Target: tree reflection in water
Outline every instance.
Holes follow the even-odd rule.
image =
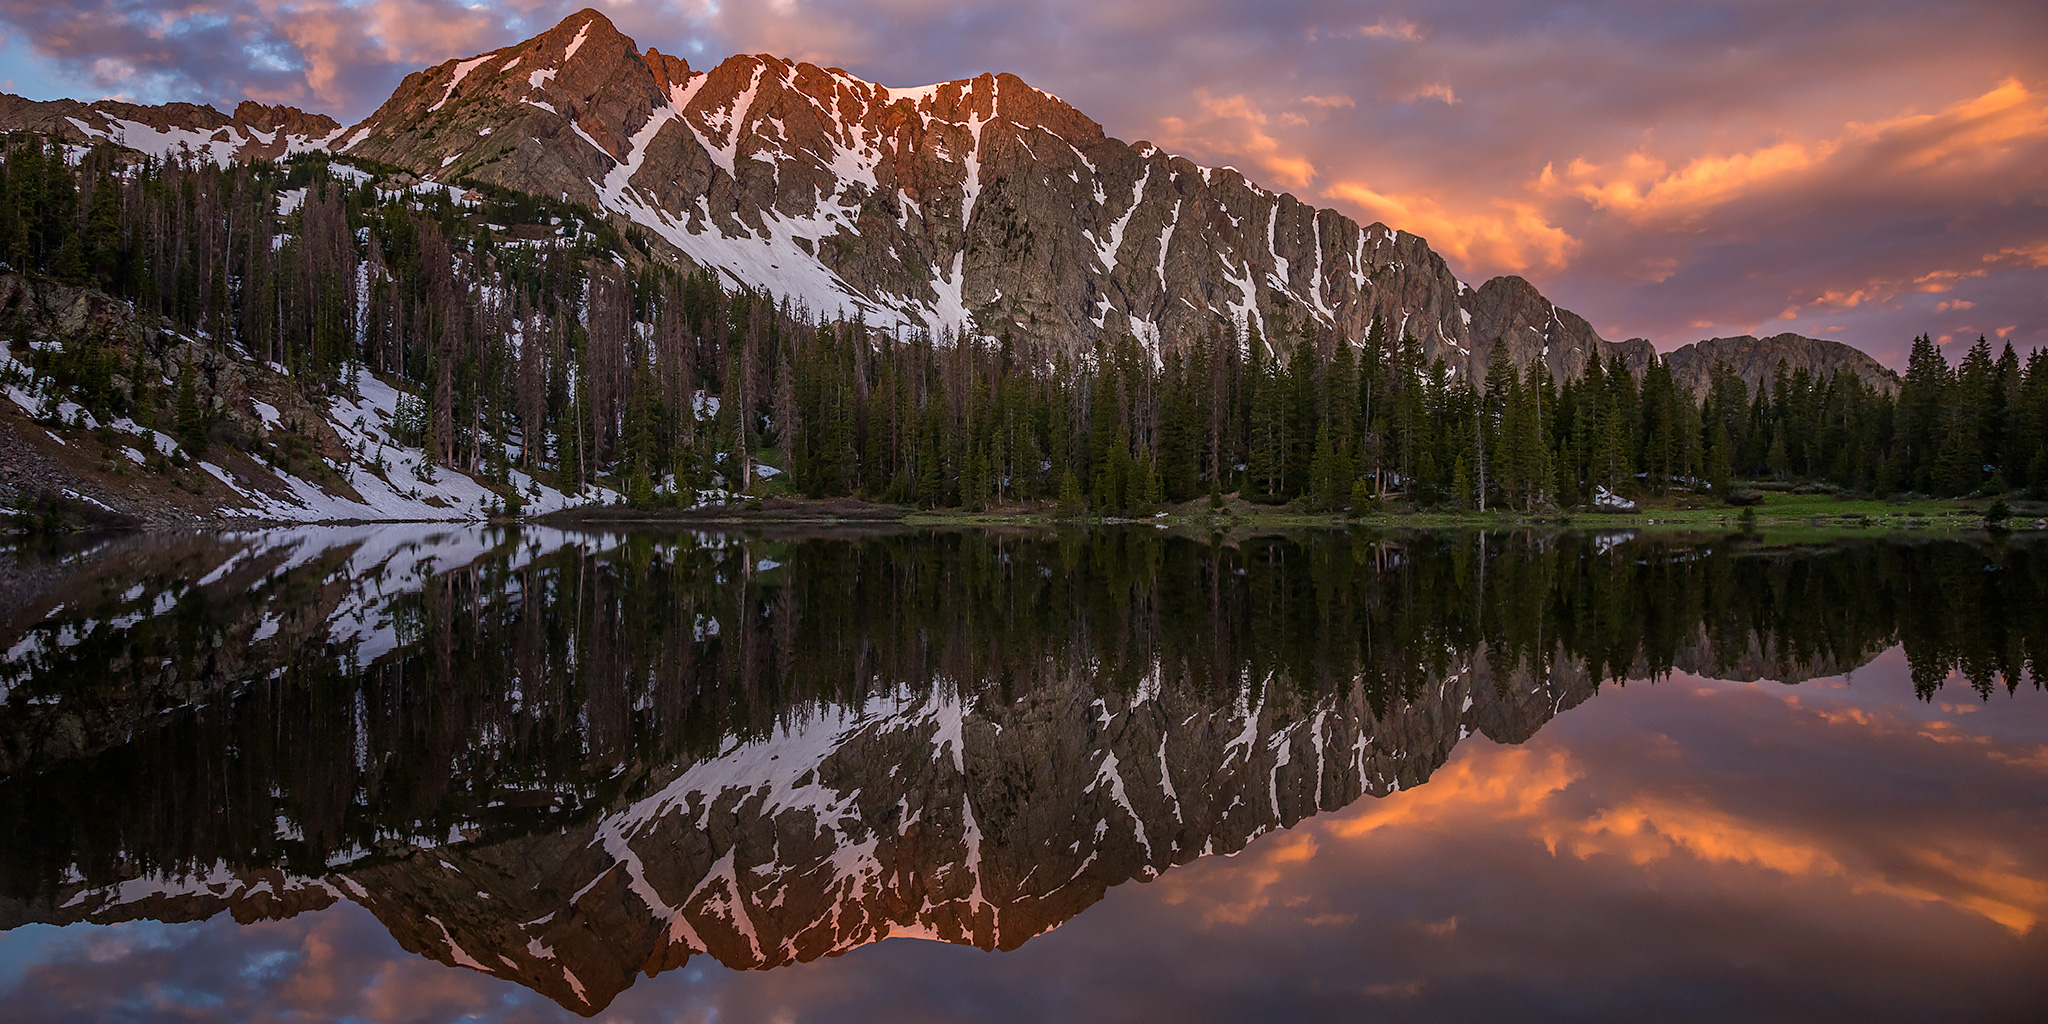
[[[1424,785],[1470,733],[1515,745],[1610,682],[1688,675],[1792,682],[1844,673],[1901,646],[1919,697],[1941,696],[1953,672],[1983,694],[2040,684],[2034,662],[2048,637],[2048,549],[2022,541],[1847,539],[1778,547],[1739,537],[1578,533],[1329,533],[1210,537],[1140,528],[1060,532],[614,533],[387,527],[124,538],[61,557],[18,552],[21,584],[0,622],[0,815],[0,923],[284,918],[346,899],[366,906],[407,950],[516,981],[582,1014],[603,1009],[635,980],[705,954],[735,969],[805,962],[896,934],[1010,950],[1068,920],[1123,881],[1148,878],[1360,799]]]

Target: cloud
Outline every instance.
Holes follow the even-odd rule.
[[[1364,808],[1328,826],[1332,835],[1355,840],[1383,830],[1427,824],[1455,815],[1462,818],[1527,819],[1544,816],[1553,798],[1582,778],[1585,770],[1567,752],[1556,749],[1540,752],[1524,748],[1483,748],[1444,766],[1425,785],[1403,791]]]
[[[1371,38],[1383,38],[1409,42],[1419,42],[1423,37],[1423,31],[1413,23],[1398,19],[1392,20],[1383,19],[1371,25],[1362,26],[1356,30],[1358,35]]]
[[[302,0],[216,0],[159,8],[102,0],[49,5],[31,0],[0,0],[0,22],[18,27],[36,55],[52,62],[67,76],[100,95],[125,94],[144,102],[180,99],[231,104],[243,98],[292,103],[346,114],[381,100],[404,73],[452,57],[489,49],[517,39],[506,28],[521,21],[517,11],[438,0]]]
[[[1638,866],[1667,858],[1682,850],[1703,860],[1742,864],[1786,874],[1842,873],[1843,867],[1835,857],[1800,838],[1759,828],[1714,810],[1650,798],[1640,798],[1601,810],[1588,819],[1547,822],[1540,835],[1554,855],[1561,849],[1583,860],[1598,855],[1616,856]]]
[[[1853,288],[1834,288],[1801,299],[1779,315],[1779,319],[1791,319],[1807,311],[1842,311],[1868,305],[1896,308],[1903,297],[1915,294],[1939,295],[1949,292],[1963,282],[1987,277],[1990,272],[1981,267],[1966,269],[1935,268],[1910,278],[1873,278]],[[1944,300],[1932,306],[1935,313],[1974,309],[1977,302],[1966,300]]]
[[[1937,114],[1911,115],[1871,124],[1850,124],[1851,136],[1865,142],[1881,162],[1903,170],[1931,169],[1954,163],[1993,164],[2015,153],[2016,144],[2048,136],[2048,105],[2016,78],[2008,78],[1995,88],[1974,99],[1953,106]]]
[[[1432,83],[1411,91],[1402,97],[1403,102],[1414,102],[1421,99],[1437,99],[1448,105],[1457,105],[1460,101],[1451,87],[1443,83]]]
[[[1785,177],[1825,159],[1830,151],[1825,143],[1818,153],[1801,144],[1785,143],[1748,153],[1693,159],[1674,172],[1664,160],[1643,152],[1632,153],[1612,165],[1595,165],[1579,158],[1571,161],[1561,179],[1548,164],[1538,178],[1541,189],[1571,193],[1602,209],[1616,210],[1641,220],[1681,215],[1695,215],[1714,204]]]
[[[1213,96],[1205,89],[1197,89],[1193,95],[1202,113],[1191,120],[1172,115],[1161,119],[1161,144],[1170,147],[1244,158],[1286,186],[1303,187],[1316,177],[1316,168],[1308,159],[1286,148],[1265,129],[1271,118],[1243,93],[1220,97]],[[1305,124],[1306,120],[1297,118],[1297,123]]]
[[[1655,337],[1672,325],[1712,319],[1722,330],[1747,331],[1792,308],[1801,317],[1823,317],[1843,338],[1898,366],[1910,337],[1923,331],[1961,335],[1969,326],[1951,319],[1973,309],[1986,319],[2015,324],[2021,346],[2048,344],[2048,324],[2037,316],[2048,250],[2048,96],[2027,80],[2003,77],[1954,99],[1887,117],[1844,117],[1740,148],[1711,146],[1679,133],[1652,132],[1617,154],[1582,152],[1544,165],[1528,194],[1549,219],[1587,244],[1572,266],[1573,278],[1608,295],[1621,295],[1612,285],[1658,256],[1677,259],[1670,274],[1625,299],[1635,316],[1592,315],[1603,328],[1641,317],[1625,331]],[[1913,301],[1915,295],[1947,295],[1967,282],[1971,306]],[[1788,327],[1811,334],[1824,324],[1802,320]],[[1844,324],[1837,314],[1854,310],[1857,316]]]
[[[2004,248],[1995,253],[1988,254],[1982,259],[1986,263],[2016,264],[2038,268],[2048,267],[2048,239],[2034,244]]]
[[[1822,296],[1864,296],[1826,319],[1847,341],[1890,359],[1921,331],[1956,331],[1958,315],[2015,327],[2016,344],[2048,344],[2040,306],[2048,248],[2048,21],[2026,0],[1962,0],[1943,6],[1825,0],[1796,19],[1767,4],[1700,12],[1599,0],[1562,12],[1483,0],[1450,0],[1413,20],[1392,9],[1333,20],[1326,0],[1159,5],[1141,0],[1035,0],[1027,4],[922,0],[793,0],[787,3],[595,0],[638,44],[685,55],[700,69],[732,53],[771,53],[846,69],[875,82],[910,85],[1006,70],[1070,101],[1120,139],[1154,137],[1203,164],[1234,164],[1262,181],[1431,238],[1467,280],[1518,272],[1610,337],[1649,336],[1665,348],[1696,339],[1700,321],[1732,333],[1774,323],[1818,331],[1820,322],[1773,320],[1787,306],[1823,316]],[[530,37],[591,0],[186,0],[167,6],[124,0],[0,0],[11,75],[37,96],[123,94],[139,101],[290,102],[355,121],[384,99],[405,73]],[[1965,311],[1914,300],[1930,271],[1980,268]]]
[[[1536,267],[1561,269],[1580,245],[1577,239],[1547,220],[1536,204],[1500,199],[1482,202],[1476,210],[1465,212],[1448,209],[1434,196],[1384,194],[1361,182],[1339,182],[1324,191],[1324,195],[1352,208],[1368,221],[1376,220],[1425,237],[1439,253],[1468,265],[1475,263],[1517,272]]]
[[[1834,137],[1804,141],[1788,141],[1732,154],[1695,156],[1677,164],[1642,149],[1602,164],[1575,157],[1560,174],[1547,164],[1537,182],[1541,192],[1574,195],[1601,209],[1619,212],[1641,223],[1690,222],[1729,202],[1769,190],[1835,183],[1847,176],[1893,180],[1920,173],[1952,175],[1963,169],[2000,166],[2005,160],[2027,153],[2019,144],[2048,142],[2048,104],[2011,78],[1978,97],[1955,104],[1937,114],[1911,115],[1873,123],[1850,122]]]

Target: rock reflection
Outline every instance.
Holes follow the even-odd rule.
[[[774,968],[904,934],[1006,950],[1060,925],[1123,881],[1147,877],[1369,796],[1422,785],[1469,733],[1516,744],[1611,680],[1655,678],[1675,669],[1719,678],[1798,680],[1848,671],[1901,642],[1926,693],[1958,667],[1981,689],[2026,683],[2048,629],[2040,551],[2021,544],[1856,541],[1790,550],[1733,539],[1564,534],[1443,534],[1188,538],[1152,530],[791,536],[339,528],[218,536],[124,538],[55,562],[22,556],[0,636],[0,809],[18,825],[0,840],[0,923],[284,917],[347,899],[368,907],[409,951],[517,981],[580,1013],[596,1013],[635,980],[705,954],[732,968]]]

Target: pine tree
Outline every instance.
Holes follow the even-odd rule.
[[[192,364],[189,356],[179,374],[176,404],[176,416],[179,446],[193,458],[204,458],[208,444],[208,423],[199,401]]]
[[[1709,488],[1717,495],[1724,495],[1728,492],[1732,475],[1731,455],[1734,444],[1725,423],[1716,421],[1712,424],[1706,448],[1706,476]]]

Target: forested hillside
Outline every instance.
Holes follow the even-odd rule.
[[[601,485],[640,505],[689,505],[772,489],[942,508],[1057,501],[1067,512],[1136,513],[1214,493],[1329,510],[1372,504],[1536,509],[1587,504],[1599,493],[1725,492],[1737,480],[1819,481],[1858,491],[1949,495],[2048,487],[2048,357],[1977,342],[1954,367],[1928,338],[1917,339],[1902,387],[1890,396],[1854,373],[1785,372],[1758,390],[1721,365],[1696,395],[1659,358],[1638,374],[1618,358],[1561,381],[1537,361],[1520,373],[1501,355],[1483,379],[1455,373],[1377,318],[1363,338],[1340,337],[1310,319],[1284,337],[1233,336],[1222,328],[1145,343],[1110,329],[1083,353],[1007,336],[965,338],[873,329],[658,258],[648,239],[581,206],[483,186],[423,183],[390,167],[318,153],[221,167],[160,161],[106,144],[87,149],[16,132],[0,151],[0,255],[17,279],[0,308],[9,341],[4,383],[15,404],[53,430],[90,425],[111,454],[113,424],[161,437],[137,471],[173,475],[222,451],[243,453],[337,493],[375,478],[403,491],[385,447],[420,453],[405,471],[419,482],[458,472],[499,496],[494,510],[520,510],[545,488],[574,497]],[[52,316],[51,288],[103,293],[123,303],[112,320]],[[348,410],[382,410],[383,424],[344,421]]]

